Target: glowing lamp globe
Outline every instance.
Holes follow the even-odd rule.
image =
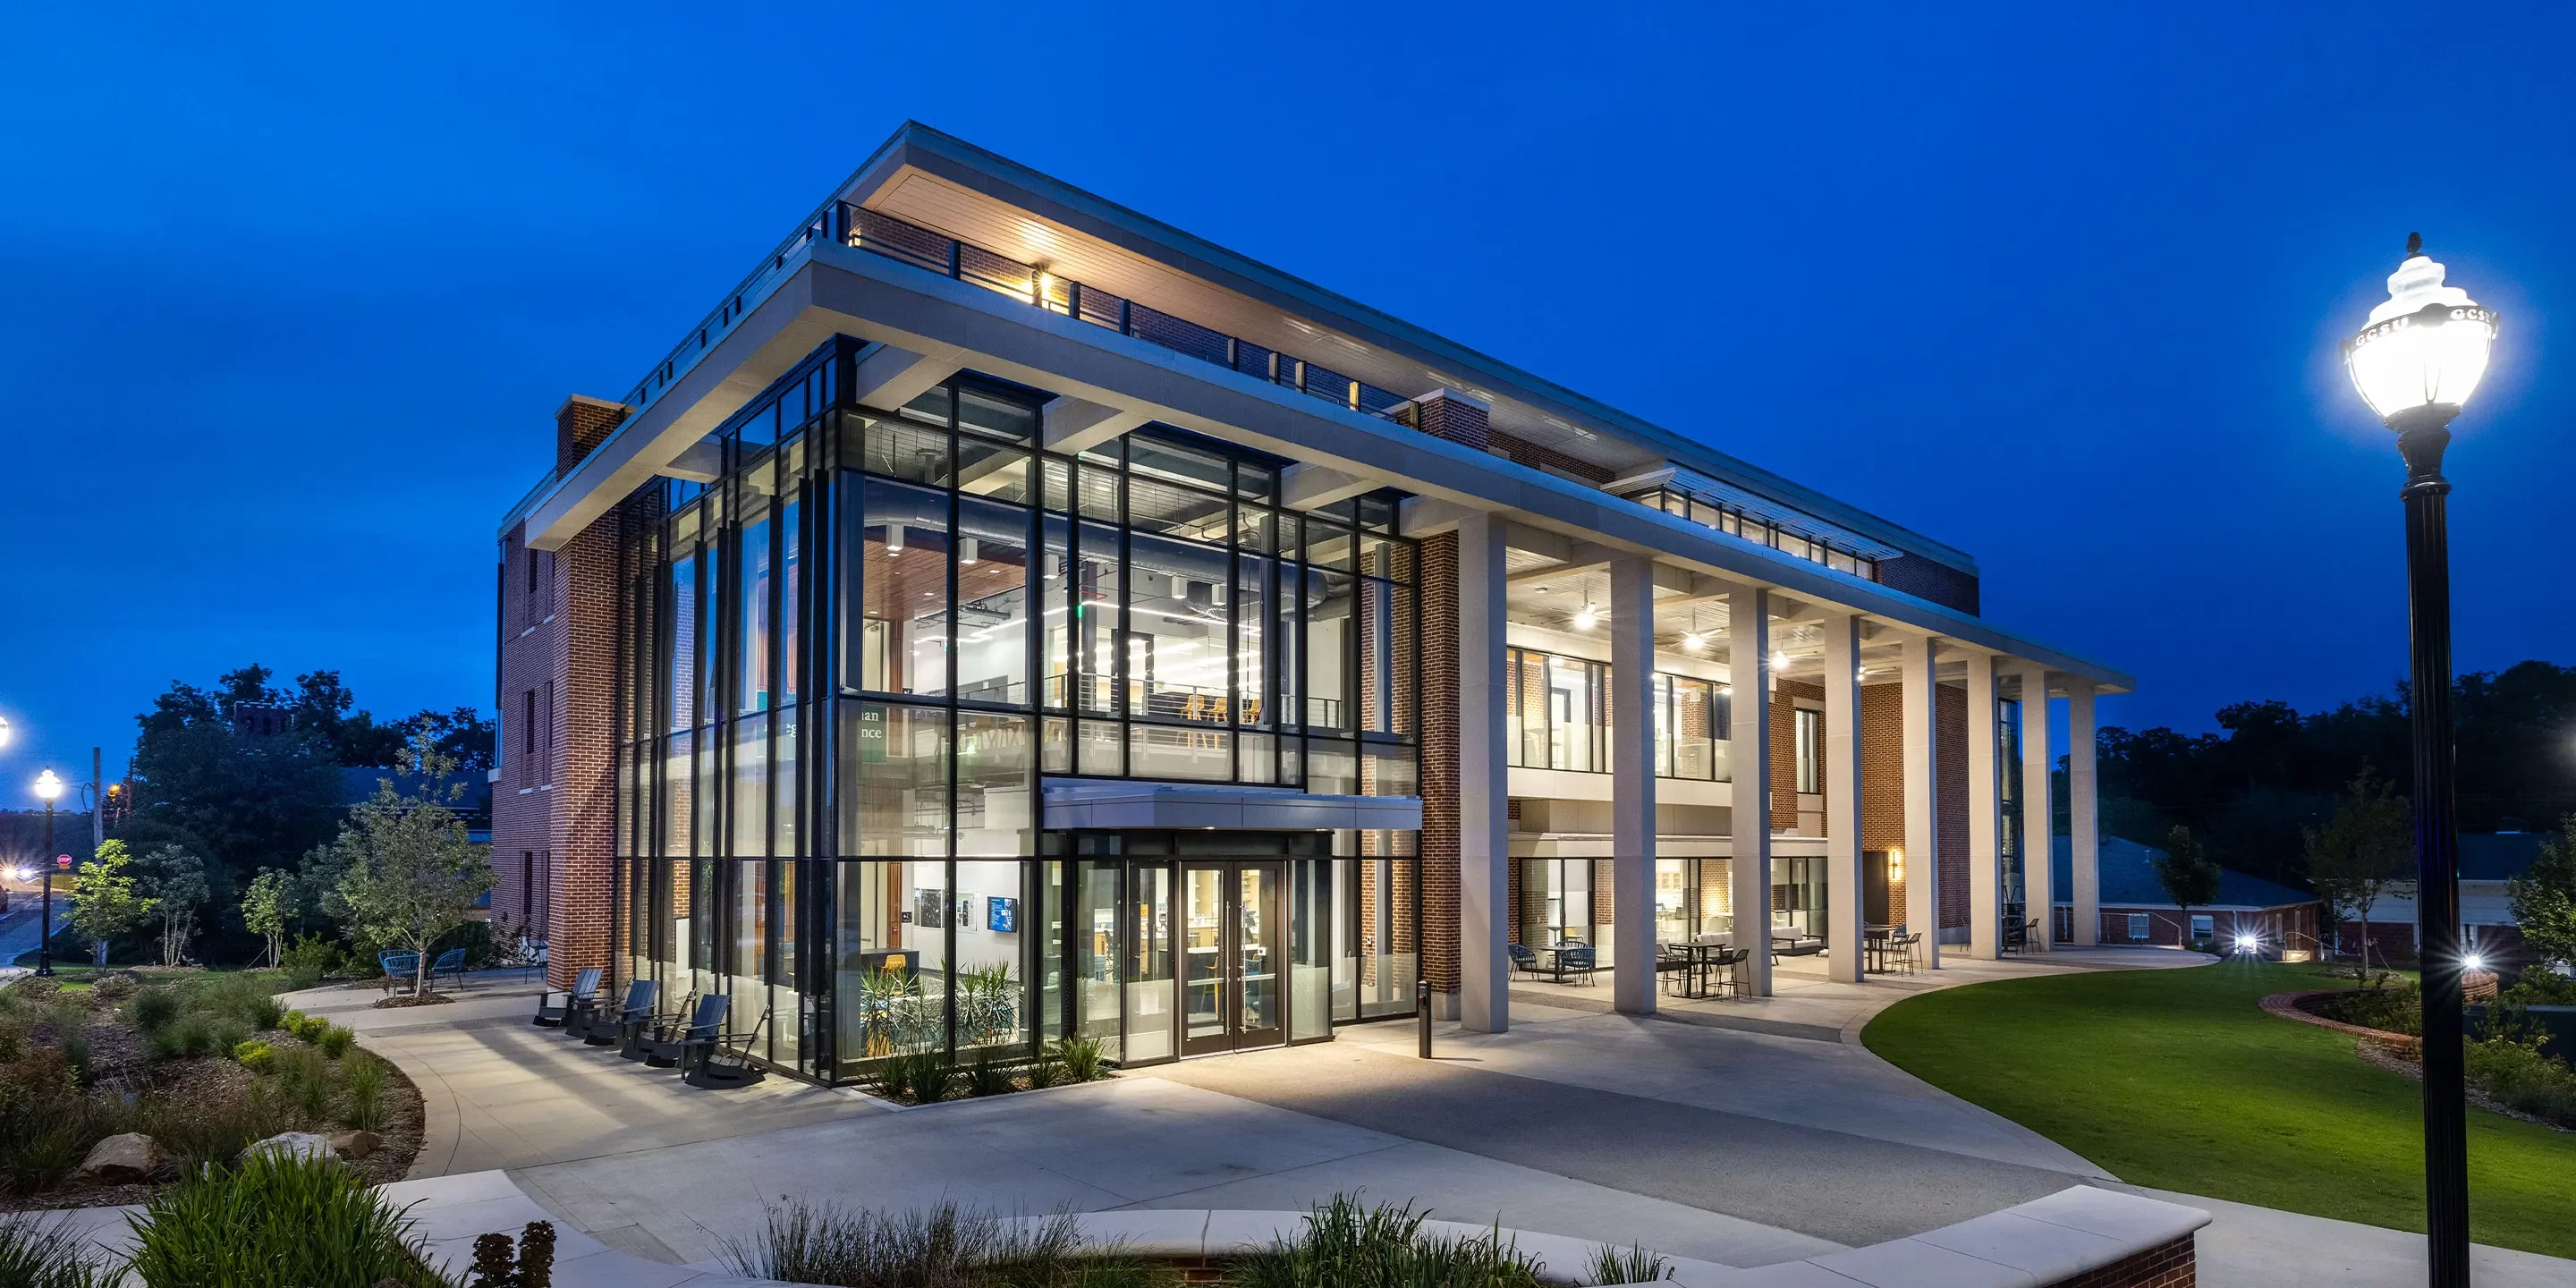
[[[2461,288],[2445,285],[2446,267],[2421,253],[2421,234],[2410,234],[2407,257],[2387,280],[2390,297],[2370,311],[2367,325],[2344,346],[2345,363],[2358,392],[2382,420],[2400,433],[2446,425],[2472,395],[2486,372],[2497,327],[2497,314],[2471,300]]]
[[[49,803],[59,798],[64,790],[64,782],[49,768],[44,770],[34,785],[35,794],[42,800]]]

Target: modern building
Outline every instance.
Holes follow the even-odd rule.
[[[2260,955],[2285,960],[2313,960],[2332,943],[2319,944],[2322,907],[2316,895],[2222,866],[2216,896],[2208,903],[2179,908],[2165,891],[2155,866],[2165,851],[2115,836],[2098,840],[2096,938],[2100,944],[2180,947],[2207,942],[2220,953],[2235,952],[2249,938]],[[2072,885],[2073,837],[2054,837],[2055,884],[2061,891]],[[2057,938],[2072,938],[2073,899],[2059,895]]]
[[[494,805],[501,913],[542,897],[555,974],[597,964],[683,992],[728,992],[754,1055],[823,1080],[918,1043],[1005,1047],[1089,1034],[1128,1065],[1296,1041],[1431,1006],[1483,1030],[1508,1023],[1507,944],[1590,944],[1627,1010],[1651,1010],[1657,943],[1703,936],[1822,941],[1787,967],[1858,975],[1865,924],[1910,925],[1950,951],[1992,956],[2003,927],[2052,904],[2048,864],[2021,864],[2049,817],[2048,700],[2068,703],[2078,941],[2093,927],[2093,699],[2132,680],[1982,617],[1975,560],[1927,536],[928,128],[905,125],[618,399],[571,398],[558,413],[556,465],[500,525],[502,761]],[[1769,954],[1752,952],[1750,986],[1769,990]]]

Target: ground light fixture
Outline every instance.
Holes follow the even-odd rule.
[[[40,863],[43,879],[37,976],[52,976],[50,946],[53,935],[51,912],[54,865],[49,857]],[[55,847],[54,822],[55,805],[64,790],[64,781],[48,766],[42,772],[34,784],[34,792],[45,805],[45,832],[44,855],[51,856]]]
[[[2406,256],[2387,280],[2389,298],[2373,308],[2364,327],[2342,347],[2357,392],[2394,434],[2409,475],[2401,493],[2407,538],[2414,824],[2422,982],[2422,1065],[2428,1229],[2428,1282],[2435,1288],[2466,1288],[2470,1281],[2463,1040],[2462,951],[2458,893],[2450,602],[2447,551],[2447,481],[2440,472],[2451,425],[2487,371],[2498,318],[2445,280],[2446,268],[2422,253],[2421,234],[2409,234]]]

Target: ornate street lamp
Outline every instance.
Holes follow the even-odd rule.
[[[2444,281],[2445,267],[2421,253],[2421,234],[2409,234],[2407,257],[2387,280],[2391,298],[2372,309],[2367,325],[2344,346],[2345,361],[2358,391],[2394,433],[2409,474],[2401,494],[2406,518],[2409,576],[2414,839],[2422,1009],[2422,1057],[2430,1283],[2436,1288],[2466,1288],[2470,1280],[2465,1126],[2462,974],[2455,815],[2455,760],[2446,520],[2447,481],[2440,472],[2450,424],[2482,380],[2497,330],[2496,315]]]
[[[50,962],[50,944],[53,934],[51,914],[52,902],[54,827],[55,804],[64,789],[63,782],[50,767],[44,769],[34,786],[35,793],[44,803],[46,813],[44,855],[42,862],[43,882],[37,976],[50,976],[54,973]]]

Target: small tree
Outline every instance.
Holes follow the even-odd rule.
[[[338,897],[353,927],[369,939],[415,952],[415,991],[424,990],[433,949],[442,937],[465,922],[494,879],[484,847],[471,842],[450,806],[463,798],[464,784],[438,785],[453,772],[454,762],[438,753],[435,742],[424,734],[415,736],[405,756],[422,781],[418,794],[404,795],[386,778],[370,800],[352,808],[333,847],[332,863],[339,868]]]
[[[2221,877],[2220,867],[2206,857],[2187,827],[2177,824],[2169,831],[2166,849],[2155,860],[2156,873],[2165,891],[2183,915],[2177,937],[2185,947],[2190,943],[2188,907],[2214,902]]]
[[[2338,924],[2348,911],[2361,926],[2362,941],[2357,976],[2369,979],[2371,909],[2400,880],[2410,849],[2410,806],[2406,798],[2395,795],[2391,784],[2365,766],[2341,795],[2335,812],[2322,827],[2306,831],[2306,851],[2311,877]]]
[[[162,965],[173,968],[183,963],[188,942],[196,927],[196,913],[210,895],[203,859],[183,847],[174,844],[159,846],[136,861],[142,883],[161,919]]]
[[[282,870],[262,868],[246,889],[241,907],[245,927],[265,940],[267,964],[273,967],[281,963],[285,936],[295,909],[295,890],[292,876]]]
[[[94,965],[105,966],[110,939],[142,925],[154,912],[155,901],[138,894],[136,876],[128,870],[133,861],[123,840],[103,840],[92,859],[80,865],[69,897],[70,922],[75,931],[92,942]]]
[[[2512,909],[2525,943],[2542,958],[2576,968],[2576,813],[2562,820],[2562,835],[2544,841],[2532,866],[2507,882]]]

